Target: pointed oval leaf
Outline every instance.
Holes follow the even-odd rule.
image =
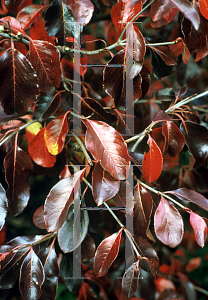
[[[168,246],[173,248],[180,244],[182,240],[183,236],[184,230],[183,220],[180,214],[176,208],[168,202],[165,198],[161,196],[161,199],[154,216],[154,227],[155,233],[158,239],[164,244]]]
[[[129,154],[128,156],[127,146],[122,136],[112,127],[105,123],[100,121],[96,121],[86,120],[87,130],[85,139],[86,147],[97,161],[100,161],[101,166],[111,174],[111,176],[118,180],[124,180],[128,176],[130,159]]]
[[[205,210],[208,211],[208,199],[203,196],[200,194],[194,191],[190,190],[186,188],[180,188],[180,189],[169,191],[166,192],[174,195],[180,199],[184,201],[186,201],[194,203]]]
[[[99,163],[96,163],[92,175],[92,191],[94,199],[98,206],[102,204],[116,195],[119,190],[120,186],[120,182],[119,180],[115,180],[107,171],[103,169]]]
[[[0,59],[0,75],[1,79],[0,86],[0,101],[4,109],[4,112],[9,115],[10,114],[16,113],[20,115],[25,114],[32,105],[33,105],[37,98],[38,92],[38,83],[37,76],[31,64],[27,59],[22,53],[15,49],[10,48],[4,52]]]
[[[45,276],[42,263],[32,248],[31,249],[28,254],[25,258],[22,264],[20,271],[20,279],[19,281],[20,291],[25,300],[33,299],[36,300],[37,298],[38,300],[41,295],[41,287],[45,279]]]
[[[81,245],[81,261],[84,262],[85,262],[93,258],[95,253],[96,247],[94,240],[90,234],[87,234]]]
[[[153,46],[149,47],[158,54],[162,59],[165,63],[165,64],[169,66],[176,65],[177,65],[176,59],[174,53],[166,46],[159,46],[151,47]]]
[[[162,171],[163,161],[163,159],[162,154],[160,149],[156,143],[151,137],[150,134],[147,142],[149,145],[150,150],[149,151],[148,153],[144,153],[143,161],[142,166],[143,175],[145,180],[150,183],[156,181],[159,177]]]
[[[38,256],[44,267],[45,279],[45,280],[41,288],[42,290],[42,294],[39,300],[55,300],[57,291],[58,282],[59,270],[57,258],[57,253],[56,255],[55,249],[53,245],[51,245],[39,253]]]
[[[133,264],[127,269],[127,270],[123,276],[122,281],[122,288],[125,295],[128,299],[132,297],[136,291],[138,286],[139,278],[140,271],[138,267],[138,262],[137,262]]]
[[[41,17],[42,13],[46,8],[48,6],[38,5],[28,5],[19,11],[16,18],[20,23],[23,30],[25,30],[29,28]]]
[[[34,40],[30,40],[29,46],[30,50],[29,60],[33,67],[36,72],[38,78],[39,88],[46,94],[51,93],[55,88],[59,89],[61,78],[60,59],[60,55],[59,51],[55,46],[50,43],[46,41]]]
[[[65,114],[65,115],[55,119],[50,122],[45,129],[44,136],[45,143],[48,150],[52,155],[56,155],[60,153],[63,149],[65,141],[66,135],[68,132],[68,127],[67,114]]]
[[[71,252],[81,245],[87,234],[88,230],[89,222],[89,218],[88,214],[87,209],[80,210],[79,214],[78,212],[80,208],[80,206],[75,212],[73,206],[71,206],[68,213],[67,217],[63,225],[58,231],[58,239],[59,245],[63,252],[66,253]],[[79,201],[80,201],[79,196],[78,198],[74,200],[77,201],[79,206]],[[80,217],[79,221],[77,217],[78,216]]]
[[[6,194],[8,201],[9,210],[13,216],[16,216],[22,212],[27,205],[30,195],[30,187],[28,182],[28,178],[33,169],[33,165],[30,156],[20,148],[16,144],[6,156],[4,160],[4,165],[6,172],[6,180],[8,184],[8,188]]]
[[[60,228],[64,223],[66,219],[69,208],[71,205],[73,201],[73,190],[75,186],[75,185],[79,184],[81,178],[86,168],[84,168],[84,169],[77,172],[74,175],[61,180],[55,185],[53,187],[50,191],[45,201],[44,209],[44,213],[46,225],[48,231],[54,231]]]
[[[143,187],[138,183],[137,184],[134,189],[134,226],[133,224],[134,230],[134,234],[144,237],[145,239],[147,238],[147,234],[146,232],[149,226],[150,222],[150,218],[152,213],[153,205],[153,201],[151,196],[149,192]]]
[[[127,181],[120,181],[120,187],[118,192],[113,199],[114,202],[121,212],[128,214],[132,214],[134,209],[134,198],[132,189],[132,185]],[[123,211],[122,209],[123,207]]]
[[[206,0],[198,0],[200,11],[204,18],[206,18],[208,21],[208,4]]]
[[[50,153],[49,152],[46,146],[44,136],[45,128],[42,128],[38,133],[33,139],[29,145],[28,150],[28,152],[32,159],[35,163],[42,166],[42,167],[49,168],[53,167],[56,161],[56,157]]]
[[[174,157],[178,155],[182,150],[185,144],[185,138],[181,131],[179,130],[178,126],[174,123],[170,121],[165,121],[162,126],[162,132],[164,136],[166,139],[166,147],[168,151],[169,154]]]
[[[90,21],[92,17],[94,11],[94,7],[93,3],[89,0],[77,0],[75,1],[67,1],[67,7],[71,10],[76,21],[77,22],[79,22],[83,26],[87,25]]]
[[[207,234],[207,226],[203,218],[201,217],[197,214],[191,211],[190,214],[190,223],[194,231],[196,240],[198,244],[200,247],[204,247],[205,241]]]
[[[120,228],[119,232],[113,234],[101,242],[97,249],[94,257],[93,268],[95,275],[99,277],[104,276],[108,271],[108,270],[118,255],[121,237],[122,231],[124,229]]]
[[[8,210],[7,205],[8,205],[7,200],[6,193],[1,183],[0,184],[0,231],[4,225],[6,216],[7,214],[7,208]]]

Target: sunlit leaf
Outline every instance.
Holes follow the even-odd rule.
[[[25,56],[17,50],[10,47],[6,52],[4,52],[0,59],[0,75],[1,79],[0,86],[0,101],[3,107],[6,114],[11,114],[16,113],[21,115],[26,113],[29,108],[33,105],[37,98],[38,90],[38,83],[37,76],[32,66]]]
[[[208,4],[206,0],[198,0],[200,11],[204,18],[208,19]]]
[[[97,249],[94,257],[93,268],[95,275],[99,277],[104,276],[108,271],[108,270],[118,255],[121,237],[122,231],[124,229],[120,228],[119,232],[113,234],[107,238],[104,239],[100,244]]]
[[[72,206],[71,206],[68,213],[67,217],[64,223],[60,229],[58,231],[58,239],[59,245],[63,252],[66,253],[71,252],[81,245],[86,236],[88,231],[89,219],[87,209],[81,209],[79,214],[78,215],[78,211],[74,211],[74,207]],[[74,200],[79,203],[80,201],[79,197]],[[79,220],[78,221],[77,216],[81,216]],[[79,207],[78,210],[80,209]]]
[[[65,115],[55,119],[50,122],[45,129],[44,136],[45,143],[48,150],[52,155],[56,155],[60,153],[63,149],[65,141],[66,135],[68,132],[68,127],[67,114],[65,114]]]
[[[8,188],[6,194],[8,201],[8,206],[10,211],[13,216],[17,216],[19,214],[24,210],[28,203],[30,195],[30,187],[28,182],[28,178],[33,169],[32,162],[29,155],[16,145],[11,149],[11,150],[6,156],[4,160],[4,165],[6,172],[6,180],[8,184]]]
[[[95,202],[96,202],[98,206],[102,204],[104,202],[110,199],[116,195],[119,189],[120,185],[120,181],[116,180],[106,171],[101,167],[99,163],[97,163],[94,168],[92,175],[92,190]]]
[[[156,181],[159,177],[162,171],[163,159],[161,151],[154,140],[152,139],[150,135],[149,136],[148,140],[149,148],[149,152],[144,154],[144,156],[142,166],[143,175],[145,180],[150,183]]]
[[[154,216],[154,225],[155,233],[158,239],[164,244],[169,246],[170,247],[175,247],[181,243],[183,237],[184,229],[183,220],[180,214],[176,208],[171,204],[165,198],[161,196],[161,199]]]
[[[38,133],[41,129],[42,127],[41,123],[37,122],[36,122],[34,123],[33,123],[25,128],[26,133],[26,137],[29,144],[32,140]],[[30,120],[29,122],[31,122]]]
[[[131,298],[134,294],[136,291],[138,286],[139,278],[140,271],[138,267],[138,262],[132,264],[127,270],[123,276],[122,281],[122,288],[125,295],[129,298]]]
[[[69,208],[73,202],[73,188],[79,184],[81,178],[85,170],[85,168],[75,173],[74,176],[71,176],[61,180],[55,185],[53,186],[48,195],[45,201],[44,210],[44,212],[45,220],[48,231],[54,231],[60,228],[64,223],[67,217],[68,212]]]
[[[0,19],[0,24],[3,24],[4,27],[8,29],[8,24],[9,24],[11,31],[15,34],[17,34],[19,32],[23,34],[25,34],[24,30],[22,29],[21,25],[17,19],[13,17],[9,16],[7,16]]]
[[[89,0],[76,0],[70,1],[72,0],[67,0],[66,3],[68,8],[71,10],[76,22],[78,22],[84,26],[88,24],[92,17],[94,11],[94,7],[93,3]]]
[[[24,299],[35,299],[33,300],[39,299],[42,293],[41,291],[41,287],[45,279],[45,276],[42,263],[36,254],[31,247],[31,249],[25,258],[22,264],[20,271],[20,291]]]
[[[85,140],[86,147],[97,161],[100,161],[101,166],[110,173],[111,176],[118,180],[124,180],[128,176],[130,159],[127,151],[127,147],[125,142],[122,136],[112,127],[105,123],[100,121],[96,121],[86,120],[87,130]]]
[[[43,205],[38,208],[36,210],[33,216],[33,222],[37,227],[42,229],[46,229],[46,227],[44,217],[44,205]]]
[[[33,139],[29,145],[28,150],[28,152],[32,159],[35,163],[42,166],[43,167],[47,168],[53,167],[56,161],[56,157],[50,153],[49,152],[46,146],[44,136],[45,128],[42,128],[38,133]]]
[[[34,23],[41,17],[42,13],[46,8],[47,6],[40,5],[36,5],[32,4],[34,5],[29,5],[20,10],[16,18],[20,23],[23,29],[24,30],[25,30],[31,27],[33,23]]]
[[[200,247],[204,247],[205,241],[207,234],[207,226],[203,218],[201,217],[197,214],[191,211],[190,214],[190,223],[194,231],[196,240],[198,244]]]

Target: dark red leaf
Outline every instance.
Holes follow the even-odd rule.
[[[159,128],[153,128],[153,131],[152,129],[151,135],[153,139],[156,143],[160,149],[162,154],[164,155],[166,143],[166,140],[163,134],[162,133],[162,127],[157,127]]]
[[[38,101],[35,107],[34,116],[40,121],[42,121],[47,119],[56,112],[60,104],[61,100],[61,96],[60,92],[54,91],[53,93],[45,95],[41,95],[38,97]]]
[[[94,240],[90,234],[87,234],[81,245],[81,258],[82,262],[85,262],[93,258],[95,253],[96,247]]]
[[[152,139],[150,135],[149,136],[148,141],[149,147],[150,149],[148,153],[144,153],[144,156],[142,166],[143,175],[145,180],[150,183],[156,181],[159,177],[162,171],[163,161],[163,159],[161,151],[154,140]]]
[[[69,211],[66,219],[63,225],[58,231],[58,239],[59,245],[63,252],[66,253],[74,251],[77,247],[79,247],[87,235],[89,223],[89,218],[88,214],[87,209],[81,209],[79,214],[78,215],[79,206],[76,211],[76,209],[74,209],[75,205],[74,203],[74,208],[72,205],[69,209]],[[76,202],[78,207],[80,201],[80,197],[79,194],[77,198],[76,196],[74,202]],[[80,216],[80,219],[78,219],[78,216]]]
[[[177,64],[175,56],[173,52],[166,46],[158,46],[152,47],[152,46],[148,48],[150,48],[158,54],[168,66],[176,65]]]
[[[173,45],[169,45],[169,48],[172,50],[176,57],[177,56],[179,55],[182,54],[182,59],[185,65],[186,64],[189,62],[190,56],[191,55],[189,50],[184,42],[182,38],[178,38],[175,40],[179,42]]]
[[[54,87],[59,88],[61,79],[60,58],[60,54],[56,47],[47,41],[31,40],[29,45],[30,51],[29,60],[37,74],[38,78],[39,86],[42,91],[47,94],[52,92],[54,88]],[[55,72],[53,71],[56,70]]]
[[[44,138],[46,146],[48,150],[52,155],[56,155],[60,153],[63,149],[65,141],[66,135],[68,133],[68,129],[67,112],[65,115],[55,119],[50,122],[45,129],[44,134]]]
[[[207,157],[208,151],[208,132],[207,128],[199,124],[193,122],[187,121],[185,121],[185,129],[183,124],[181,122],[181,129],[184,135],[185,135],[186,143],[188,147],[190,152],[194,157],[196,160],[194,167],[195,168],[204,163]]]
[[[74,176],[71,176],[61,180],[51,189],[45,201],[44,210],[44,215],[46,224],[48,231],[54,231],[60,228],[64,223],[66,219],[68,212],[69,208],[71,205],[73,201],[73,190],[75,186],[75,185],[79,184],[81,178],[86,168],[83,169],[75,173]]]
[[[152,20],[151,25],[157,28],[166,25],[173,20],[176,15],[178,11],[178,7],[177,9],[174,4],[169,0],[170,1],[162,0],[158,0],[152,4],[151,7],[151,16]]]
[[[7,208],[8,210],[7,205],[8,205],[7,200],[6,193],[1,183],[0,184],[0,231],[4,225],[6,216],[7,214]]]
[[[0,61],[0,75],[1,79],[0,86],[0,101],[3,107],[6,114],[11,114],[16,113],[21,115],[26,113],[29,108],[33,105],[37,98],[38,90],[38,83],[37,76],[32,66],[25,56],[16,49],[10,48],[1,56]]]
[[[155,233],[158,239],[164,244],[169,246],[170,247],[175,247],[181,243],[183,237],[184,229],[183,220],[180,214],[176,208],[168,202],[165,198],[161,196],[161,199],[154,216],[154,225]]]
[[[33,139],[29,145],[28,150],[28,152],[31,157],[35,163],[42,166],[42,167],[49,168],[53,167],[56,161],[56,156],[55,156],[50,153],[49,152],[46,146],[44,137],[45,129],[46,128],[42,128],[38,133]]]
[[[45,282],[44,280],[41,290],[42,288],[42,294],[39,300],[55,300],[57,291],[58,281],[59,269],[57,260],[57,256],[55,251],[54,246],[51,245],[39,253],[38,256],[44,268],[45,278]]]
[[[49,6],[37,5],[29,5],[21,9],[17,15],[16,19],[20,22],[21,26],[24,31],[32,26],[32,24],[36,22],[42,15],[42,12]]]
[[[94,199],[98,206],[102,204],[116,195],[119,190],[120,185],[120,181],[119,180],[115,180],[108,172],[103,169],[99,163],[97,163],[94,168],[92,175],[92,190]]]
[[[126,297],[131,298],[134,294],[136,291],[138,286],[139,278],[140,271],[138,267],[138,262],[137,262],[133,264],[127,269],[127,270],[123,276],[122,281],[122,288],[124,293]]]
[[[15,14],[18,12],[18,8],[23,4],[25,0],[7,0],[9,1],[5,1],[5,4],[10,13]]]
[[[16,216],[22,212],[27,205],[30,195],[30,187],[28,182],[28,178],[33,169],[32,162],[29,155],[16,145],[11,149],[11,150],[6,156],[4,160],[4,165],[6,172],[6,180],[8,184],[8,188],[6,194],[8,201],[9,210],[13,216]]]
[[[68,0],[64,3],[66,3],[67,7],[71,10],[76,22],[79,22],[83,26],[87,25],[90,21],[92,17],[94,11],[94,7],[93,3],[89,0],[78,0],[74,1]]]
[[[179,129],[176,124],[171,121],[165,121],[162,126],[162,132],[166,140],[166,148],[169,154],[173,157],[177,156],[182,150],[185,144],[185,138],[181,131]]]
[[[132,214],[134,207],[134,198],[131,184],[127,181],[120,181],[120,187],[118,192],[113,199],[114,202],[117,207],[120,208],[121,213],[122,212],[128,214]],[[121,210],[122,207],[124,209],[122,210]]]
[[[100,121],[96,121],[86,120],[87,130],[85,140],[86,146],[88,150],[93,156],[95,160],[100,161],[101,166],[111,174],[111,176],[118,180],[125,180],[128,176],[130,159],[127,150],[127,146],[122,136],[112,127],[105,123]]]
[[[20,291],[25,300],[34,299],[34,300],[39,299],[42,293],[41,288],[42,285],[45,279],[45,276],[42,263],[36,254],[31,247],[31,249],[25,258],[22,264],[20,271],[20,279],[19,281]]]
[[[197,297],[196,290],[193,283],[190,281],[189,280],[186,275],[180,272],[177,273],[177,274],[179,277],[182,284],[182,289],[184,296],[185,294],[185,299],[190,300],[197,300]]]
[[[166,192],[174,195],[180,199],[181,200],[190,202],[194,203],[200,207],[208,211],[208,199],[205,198],[205,197],[198,193],[194,191],[190,190],[186,188],[179,188],[179,189]]]
[[[149,227],[151,214],[152,214],[153,205],[153,201],[151,196],[149,192],[143,187],[137,183],[137,184],[134,188],[134,234],[141,236],[146,239],[147,238],[147,234],[146,232]]]
[[[44,207],[43,205],[41,206],[37,209],[36,210],[33,216],[33,222],[35,225],[36,226],[41,229],[46,229],[46,227],[44,217]]]
[[[143,258],[139,263],[140,265],[145,271],[149,271],[150,270],[153,276],[156,277],[159,267],[159,259],[155,250],[146,240],[142,238],[137,235],[135,235],[134,238],[140,253]]]
[[[120,228],[119,232],[113,234],[107,238],[104,239],[100,244],[97,249],[94,257],[93,268],[95,275],[99,277],[104,276],[108,271],[108,270],[118,255],[121,237],[122,231],[124,229]]]
[[[207,226],[203,218],[201,217],[197,214],[191,211],[190,214],[190,223],[194,231],[196,240],[198,244],[200,247],[204,247],[205,241],[207,234]]]

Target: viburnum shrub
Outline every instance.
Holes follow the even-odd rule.
[[[208,51],[208,0],[120,0],[116,1],[104,0],[46,0],[42,1],[22,0],[1,0],[0,11],[0,143],[1,173],[0,198],[0,289],[0,299],[50,300],[55,299],[104,300],[121,299],[207,299],[208,247],[205,243],[207,233],[208,189],[208,128],[208,83],[207,55]]]

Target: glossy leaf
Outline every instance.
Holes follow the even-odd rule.
[[[156,53],[160,56],[165,63],[166,65],[171,66],[175,65],[177,64],[175,56],[173,52],[166,46],[158,46],[152,47],[152,46],[148,48],[150,48]]]
[[[32,4],[34,5],[29,5],[20,10],[18,14],[17,15],[16,19],[20,22],[22,28],[25,30],[29,28],[41,17],[42,13],[46,8],[47,6],[40,5],[36,5]]]
[[[10,211],[13,216],[17,216],[19,214],[24,210],[28,203],[30,196],[30,187],[28,182],[28,178],[33,169],[32,162],[29,155],[16,145],[11,149],[11,150],[6,156],[4,160],[4,165],[6,172],[6,180],[8,184],[8,188],[6,194],[8,201],[8,206]]]
[[[56,161],[56,157],[50,153],[49,152],[46,146],[44,136],[45,128],[42,128],[38,133],[33,139],[29,145],[28,150],[28,152],[32,159],[35,163],[42,166],[42,167],[49,168],[53,167]]]
[[[61,97],[60,92],[57,92],[55,91],[50,94],[45,95],[41,95],[38,97],[38,101],[35,107],[34,116],[40,121],[46,120],[47,119],[56,112],[59,106],[61,101]]]
[[[58,0],[53,0],[50,6],[46,12],[45,15],[45,23],[46,31],[48,32],[49,36],[53,36],[57,37],[60,45],[65,45],[66,41],[66,37],[73,37],[80,34],[80,28],[76,28],[80,26],[74,26],[76,23],[71,11],[67,8],[66,4]]]
[[[181,200],[190,202],[194,203],[200,207],[208,211],[208,199],[205,198],[205,197],[198,193],[192,190],[190,190],[186,188],[179,188],[179,189],[166,192],[174,195],[180,199]]]
[[[137,262],[133,264],[132,264],[127,270],[123,276],[122,281],[122,287],[123,291],[126,296],[126,297],[130,298],[133,296],[137,289],[139,280],[139,276],[140,272],[138,266],[138,262]]]
[[[90,21],[92,17],[94,11],[94,7],[93,3],[89,0],[76,0],[70,1],[72,0],[67,0],[66,3],[68,8],[71,10],[76,22],[78,22],[83,25],[81,26],[86,26]]]
[[[119,190],[120,185],[120,181],[119,180],[115,180],[108,172],[103,169],[99,163],[97,163],[94,168],[92,175],[92,190],[94,199],[98,206],[102,204],[116,195]]]
[[[46,229],[46,227],[44,217],[44,205],[43,205],[38,208],[36,210],[33,216],[33,222],[35,225],[37,227],[41,229]]]
[[[144,156],[142,166],[143,175],[145,180],[150,183],[156,181],[159,177],[162,171],[163,159],[161,151],[154,140],[152,139],[150,135],[149,136],[148,141],[147,141],[149,145],[149,151],[148,153],[144,153]]]
[[[93,258],[95,253],[96,247],[94,240],[90,234],[87,234],[81,245],[81,258],[82,262],[85,262]]]
[[[19,32],[23,34],[25,34],[24,30],[22,29],[21,25],[18,20],[13,17],[9,16],[7,16],[0,19],[0,24],[3,24],[4,27],[8,29],[9,25],[10,27],[10,28],[12,32],[12,33],[17,34]]]
[[[44,138],[46,146],[48,150],[52,155],[56,155],[60,153],[63,149],[65,141],[66,135],[68,132],[68,127],[67,114],[65,114],[65,115],[55,119],[50,122],[45,129],[44,134]]]
[[[83,174],[85,170],[85,167],[84,169],[77,172],[74,175],[61,180],[55,185],[53,187],[50,191],[45,201],[44,210],[44,215],[47,228],[48,231],[54,231],[60,228],[64,223],[67,217],[68,212],[69,208],[73,202],[73,190],[76,185],[80,183],[80,178]]]
[[[4,225],[6,216],[7,214],[7,204],[8,206],[7,200],[6,193],[1,183],[0,184],[0,231]]]
[[[155,3],[153,3],[152,8],[151,14],[154,22],[155,21],[162,19],[161,18],[165,16],[166,20],[170,22],[173,18],[175,11],[173,13],[173,9],[176,8],[182,12],[185,16],[185,17],[191,21],[195,29],[198,29],[200,20],[199,17],[198,13],[192,3],[187,0],[167,0],[169,1],[164,0],[160,0]],[[170,17],[170,12],[172,9],[172,17]]]
[[[167,65],[161,57],[161,56],[156,53],[156,52],[151,50],[151,64],[153,68],[153,73],[157,80],[162,80],[160,79],[171,74],[173,70],[173,69],[172,65]]]
[[[43,283],[42,288],[41,286],[42,293],[41,297],[38,299],[43,300],[55,300],[57,291],[58,281],[59,269],[57,260],[57,256],[55,251],[54,246],[51,245],[39,253],[38,256],[44,268],[45,277],[45,281]]]
[[[189,280],[186,275],[180,272],[177,273],[177,274],[179,278],[181,283],[182,283],[182,289],[183,293],[185,296],[187,300],[197,300],[197,294],[193,283],[190,281]]]
[[[179,129],[176,124],[170,121],[165,121],[162,126],[162,132],[166,140],[166,148],[169,154],[174,157],[178,155],[182,150],[185,144],[185,138],[181,131]]]
[[[50,43],[46,41],[30,40],[29,49],[30,47],[30,52],[29,59],[38,77],[39,88],[46,94],[51,93],[55,88],[59,88],[61,79],[60,58],[60,54],[56,47]]]
[[[137,184],[134,189],[134,226],[133,224],[134,230],[134,234],[141,236],[144,238],[147,238],[147,234],[146,232],[149,226],[150,222],[150,218],[152,213],[153,205],[153,201],[151,196],[149,192],[143,187],[138,183]]]
[[[41,287],[45,279],[45,276],[42,263],[36,254],[31,247],[31,249],[25,258],[22,264],[20,271],[20,278],[19,282],[20,286],[20,291],[24,299],[35,299],[33,300],[39,299],[42,293],[41,291]]]
[[[154,216],[154,225],[155,233],[158,239],[164,244],[174,248],[175,247],[181,243],[183,237],[184,229],[183,220],[178,210],[163,197],[161,195],[161,199]]]
[[[96,121],[86,120],[87,130],[85,139],[85,143],[88,150],[93,156],[95,160],[100,161],[101,166],[111,174],[111,176],[118,180],[124,180],[128,175],[130,158],[129,157],[126,144],[122,136],[112,127],[105,123],[100,121]]]
[[[108,270],[118,255],[121,237],[122,231],[124,229],[120,228],[119,232],[113,234],[107,238],[104,239],[100,244],[97,249],[94,257],[93,268],[95,275],[99,277],[104,276],[108,271]]]
[[[198,244],[200,247],[204,247],[205,241],[207,234],[207,226],[203,218],[201,217],[197,214],[191,211],[190,214],[190,223],[194,231],[196,240]]]
[[[180,127],[185,137],[187,146],[188,146],[190,152],[194,157],[196,161],[194,165],[194,168],[198,167],[204,163],[207,157],[208,153],[208,132],[207,128],[199,124],[193,122],[187,121],[185,121],[185,129],[183,123],[182,125],[182,122]]]
[[[9,115],[15,113],[20,114],[25,114],[29,108],[33,105],[37,98],[38,90],[38,83],[37,76],[32,66],[25,56],[17,50],[10,47],[0,58],[0,76],[2,79],[0,83],[0,101],[4,109],[4,112]]]
[[[79,215],[78,213],[79,207],[77,211],[74,211],[74,207],[72,206],[71,206],[68,213],[67,217],[63,225],[58,231],[58,239],[59,245],[63,252],[66,253],[71,252],[81,245],[87,234],[88,230],[89,222],[89,218],[88,214],[87,209],[81,209]],[[80,200],[79,197],[75,199],[79,204]],[[77,219],[77,216],[80,216],[80,220]]]

